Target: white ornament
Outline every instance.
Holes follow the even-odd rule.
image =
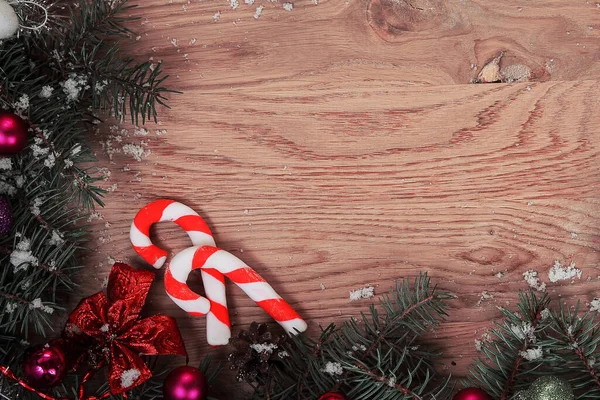
[[[13,7],[4,0],[0,0],[0,40],[11,38],[13,36],[14,36],[19,28],[19,20],[17,15]]]

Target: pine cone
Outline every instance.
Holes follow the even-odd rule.
[[[260,324],[252,322],[249,329],[241,331],[237,338],[230,339],[230,345],[236,349],[227,357],[231,364],[230,369],[238,371],[236,378],[239,382],[255,383],[264,381],[272,364],[280,361],[288,355],[283,346],[287,339],[287,335],[283,334],[273,334],[266,324]]]

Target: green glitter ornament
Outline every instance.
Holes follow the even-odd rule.
[[[531,385],[528,390],[518,392],[515,396],[515,399],[520,400],[574,400],[575,396],[568,382],[555,376],[544,376],[535,380]]]

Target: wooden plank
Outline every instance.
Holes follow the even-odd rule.
[[[314,333],[318,323],[340,322],[366,309],[370,301],[348,303],[349,290],[372,284],[381,295],[398,279],[428,271],[443,288],[457,294],[448,324],[433,338],[446,352],[446,367],[460,376],[476,354],[474,342],[499,314],[496,306],[515,304],[518,290],[526,287],[522,272],[537,269],[547,283],[547,271],[555,261],[574,263],[585,272],[575,283],[549,284],[549,293],[589,301],[594,297],[599,273],[598,263],[600,115],[598,72],[600,11],[595,3],[571,2],[462,1],[411,3],[425,12],[413,14],[405,29],[380,30],[382,18],[400,27],[399,16],[409,3],[400,1],[401,9],[358,1],[296,1],[292,12],[283,11],[281,3],[258,2],[231,10],[226,2],[173,2],[146,0],[137,12],[141,37],[130,49],[138,58],[164,59],[166,69],[173,74],[172,87],[186,92],[171,99],[172,111],[162,110],[160,127],[167,135],[138,137],[117,132],[108,133],[113,147],[143,140],[153,153],[141,163],[119,153],[113,155],[107,186],[118,184],[101,213],[104,219],[95,223],[97,251],[88,262],[97,268],[84,279],[86,293],[97,291],[112,258],[143,265],[130,248],[127,231],[134,215],[146,202],[162,197],[179,199],[199,211],[213,228],[218,245],[242,258],[260,273],[310,321]],[[205,319],[189,317],[165,297],[161,273],[149,299],[153,309],[178,317],[193,364],[210,351],[204,337]],[[502,51],[501,72],[512,65],[524,64],[533,72],[529,83],[469,85],[484,64]],[[233,322],[239,327],[268,317],[231,284],[229,290]],[[157,241],[174,253],[188,246],[188,238],[176,227],[162,225],[156,229]],[[252,16],[259,5],[266,6],[258,20]],[[495,297],[480,302],[484,290]],[[190,284],[201,291],[196,276]],[[109,162],[99,150],[101,162]],[[218,23],[212,18],[220,10]]]
[[[257,1],[251,6],[241,1],[238,9],[232,11],[227,0],[195,2],[173,0],[173,5],[166,5],[166,0],[146,0],[135,14],[142,19],[131,26],[139,32],[140,39],[131,50],[138,56],[164,60],[182,81],[177,83],[184,90],[215,85],[230,86],[295,77],[300,79],[307,74],[321,76],[324,82],[339,80],[347,76],[362,81],[381,80],[417,84],[463,84],[475,79],[484,64],[503,51],[504,57],[501,64],[504,69],[521,65],[530,70],[535,80],[597,79],[600,75],[600,10],[596,2],[551,0],[542,2],[435,0],[318,0],[318,6],[311,0],[293,1],[294,9],[290,12],[283,10],[281,2]],[[253,16],[258,5],[265,7],[257,20]],[[213,18],[218,12],[220,16],[216,23]]]
[[[600,87],[595,81],[503,85],[478,85],[370,90],[367,97],[344,83],[343,88],[301,91],[293,87],[220,89],[178,97],[167,123],[168,135],[148,139],[153,154],[146,162],[129,164],[129,171],[114,170],[110,182],[118,182],[119,188],[108,197],[105,220],[112,224],[98,253],[142,265],[129,247],[127,232],[134,214],[144,203],[160,197],[178,198],[203,214],[214,230],[218,244],[237,255],[264,275],[313,324],[342,320],[366,308],[368,301],[348,303],[348,290],[372,284],[382,294],[398,279],[428,270],[441,285],[460,296],[452,305],[451,325],[438,334],[452,357],[474,355],[473,341],[498,313],[496,306],[516,301],[517,290],[526,287],[522,274],[529,269],[539,270],[544,279],[554,260],[576,264],[585,274],[575,285],[550,285],[550,291],[592,300],[598,283],[598,201],[599,103],[592,100]],[[206,352],[203,319],[189,318],[170,303],[159,284],[151,296],[152,305],[180,318],[193,359]],[[243,325],[268,317],[238,290],[230,285],[234,323]],[[188,247],[187,237],[175,227],[160,227],[157,237],[165,247],[175,251]],[[478,302],[484,290],[495,296],[493,300]],[[129,161],[115,155],[117,166]]]

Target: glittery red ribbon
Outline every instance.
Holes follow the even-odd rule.
[[[74,360],[74,370],[80,369],[85,365],[94,365],[85,375],[79,390],[79,399],[92,400],[100,400],[116,394],[123,394],[148,380],[153,374],[139,355],[157,355],[170,354],[187,355],[176,321],[168,316],[156,316],[140,319],[139,315],[148,294],[154,275],[148,271],[136,270],[125,264],[117,263],[113,266],[108,280],[107,293],[99,292],[82,300],[70,315],[63,333],[69,348],[76,353]],[[103,365],[108,365],[108,375],[109,391],[98,397],[85,397],[84,385]],[[40,392],[15,376],[7,367],[0,366],[0,373],[14,380],[26,389],[36,393],[44,400],[69,400],[66,398],[56,398]]]

